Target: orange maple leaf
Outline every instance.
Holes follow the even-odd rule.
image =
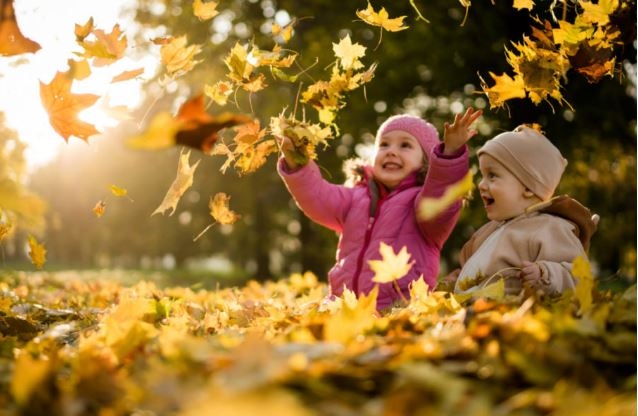
[[[72,135],[86,141],[90,136],[100,133],[95,126],[79,119],[78,114],[82,111],[91,106],[99,99],[99,96],[92,94],[75,94],[71,93],[73,78],[67,73],[58,71],[52,81],[48,85],[40,81],[40,97],[44,108],[48,113],[50,122],[54,130],[59,134],[67,141]]]
[[[46,251],[45,247],[36,240],[36,238],[29,234],[28,239],[28,245],[30,250],[28,254],[32,262],[38,269],[42,269],[46,260]]]
[[[39,44],[25,37],[21,32],[16,20],[13,4],[13,0],[3,2],[2,10],[0,10],[1,15],[0,22],[0,56],[10,56],[36,52],[42,47]]]
[[[183,145],[200,150],[206,153],[210,152],[213,146],[217,142],[219,131],[225,128],[231,127],[251,122],[252,120],[249,116],[230,112],[225,112],[218,115],[212,115],[206,112],[204,106],[204,97],[200,94],[184,103],[180,108],[176,117],[179,124],[179,128],[175,135],[175,144]]]

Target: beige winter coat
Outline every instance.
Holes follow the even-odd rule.
[[[591,212],[575,200],[566,196],[560,196],[549,201],[532,207],[524,214],[507,221],[492,221],[479,228],[463,247],[460,254],[461,271],[458,276],[454,289],[454,293],[470,293],[504,278],[506,295],[518,295],[524,288],[518,276],[523,261],[535,262],[540,266],[542,274],[540,288],[544,293],[552,295],[558,294],[574,287],[575,281],[571,273],[571,264],[577,256],[585,256],[589,248],[589,241],[597,226],[597,218],[592,217]]]

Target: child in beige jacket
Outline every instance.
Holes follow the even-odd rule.
[[[482,177],[478,187],[489,222],[480,228],[463,247],[460,254],[460,268],[451,273],[446,279],[448,285],[454,284],[454,293],[470,294],[503,278],[506,295],[518,295],[523,290],[533,293],[558,294],[574,287],[575,283],[571,270],[571,264],[577,256],[586,256],[590,239],[597,227],[598,215],[592,216],[590,211],[575,200],[567,196],[553,197],[567,163],[557,148],[542,134],[531,127],[519,126],[515,130],[500,134],[485,143],[478,151],[479,167]]]

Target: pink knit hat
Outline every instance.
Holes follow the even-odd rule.
[[[393,131],[400,130],[408,133],[417,139],[426,155],[430,155],[433,151],[436,145],[440,144],[438,132],[434,126],[421,118],[413,115],[404,114],[392,116],[382,123],[377,132],[375,143],[378,143],[380,139],[383,135]]]
[[[563,157],[558,149],[540,132],[528,126],[522,125],[511,131],[502,133],[489,140],[478,150],[477,155],[488,154],[505,166],[523,185],[544,201],[551,198],[559,184],[562,175],[567,164],[567,160]]]

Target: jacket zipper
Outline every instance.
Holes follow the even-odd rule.
[[[364,243],[359,253],[357,261],[357,266],[354,274],[353,285],[353,292],[358,295],[359,289],[359,280],[360,276],[363,266],[364,257],[370,243],[372,232],[374,225],[382,204],[385,198],[378,200],[377,207],[374,216],[369,217],[369,218],[364,239]]]

